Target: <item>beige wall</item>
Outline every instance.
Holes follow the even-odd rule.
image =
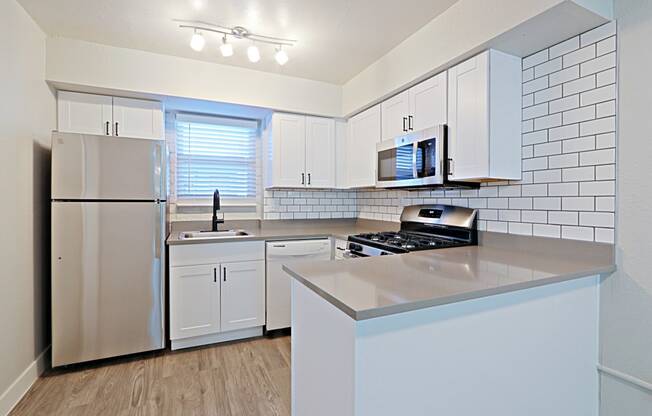
[[[49,344],[48,326],[49,238],[49,165],[50,131],[55,127],[55,105],[54,96],[44,81],[45,61],[45,35],[15,0],[0,0],[0,87],[2,102],[0,113],[0,334],[0,397],[7,389]]]
[[[652,120],[650,106],[652,99],[650,76],[652,72],[652,50],[649,43],[652,38],[652,0],[617,0],[615,10],[618,26],[619,80],[618,110],[617,215],[616,235],[618,272],[604,281],[601,293],[601,364],[609,369],[614,370],[652,387],[652,264],[650,260],[652,253],[652,218],[650,211],[652,204],[652,173],[650,161],[652,154]],[[640,416],[652,414],[652,391],[609,375],[603,375],[601,397],[602,416]]]
[[[65,86],[67,83],[77,89],[81,86],[91,92],[95,89],[104,92],[108,91],[118,95],[126,93],[144,93],[163,96],[181,97],[262,107],[278,110],[328,116],[339,116],[341,112],[341,86],[322,82],[225,65],[130,49],[121,48],[77,40],[56,37],[47,39],[47,59],[46,80]]]

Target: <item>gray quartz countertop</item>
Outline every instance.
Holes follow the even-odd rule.
[[[206,222],[191,222],[184,224],[173,224],[167,240],[167,245],[190,244],[199,244],[223,242],[262,240],[299,239],[326,237],[337,237],[345,239],[350,235],[378,231],[389,231],[398,230],[399,224],[390,222],[356,219],[329,220],[257,221],[233,221],[220,225],[220,229],[241,229],[250,234],[246,236],[222,238],[218,240],[212,239],[182,239],[181,235],[184,231],[203,230],[210,229],[210,224]]]
[[[528,237],[495,233],[480,233],[480,244],[476,246],[429,250],[398,255],[350,259],[339,261],[302,262],[284,266],[285,271],[354,319],[362,320],[509,292],[582,277],[608,274],[615,270],[613,245],[536,237]]]

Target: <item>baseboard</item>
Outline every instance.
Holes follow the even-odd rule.
[[[221,333],[213,334],[182,339],[172,340],[171,343],[171,349],[174,350],[199,346],[231,341],[248,338],[263,336],[263,326],[249,328]]]
[[[46,367],[48,358],[47,354],[50,349],[49,345],[20,375],[2,394],[0,397],[0,415],[5,416],[8,414],[27,392],[38,378],[42,374]]]

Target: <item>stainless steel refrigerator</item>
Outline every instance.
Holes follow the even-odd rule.
[[[52,364],[57,366],[164,348],[165,344],[165,284],[165,162],[164,141],[63,133],[52,133],[52,202],[51,206],[52,242]]]

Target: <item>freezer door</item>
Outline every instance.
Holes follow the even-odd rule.
[[[165,199],[165,189],[164,142],[142,139],[88,135],[54,132],[52,143],[52,200],[148,200]]]
[[[55,366],[163,348],[165,344],[164,331],[164,219],[165,207],[163,203],[130,202],[53,202],[52,207],[52,361]]]

